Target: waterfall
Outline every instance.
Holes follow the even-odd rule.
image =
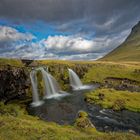
[[[71,69],[68,69],[69,73],[69,78],[71,87],[73,88],[82,87],[83,85],[77,74]]]
[[[32,86],[32,90],[33,94],[32,93],[33,101],[31,105],[34,106],[38,106],[42,104],[43,102],[39,100],[38,88],[37,79],[37,75],[36,77],[37,71],[41,71],[44,84],[44,99],[54,98],[61,97],[68,95],[69,95],[69,94],[61,90],[61,88],[60,88],[58,83],[54,77],[50,74],[48,73],[48,69],[45,69],[42,67],[38,68],[35,68],[37,69],[31,71],[30,73],[30,77]]]
[[[73,90],[78,90],[85,89],[89,89],[93,87],[90,85],[83,85],[80,79],[76,73],[71,69],[68,69],[69,73],[70,86],[71,86]]]
[[[32,86],[32,90],[33,94],[32,95],[33,101],[31,105],[34,106],[38,106],[42,104],[43,102],[39,100],[39,96],[38,91],[37,82],[36,71],[34,70],[32,70],[30,74],[30,77]]]
[[[59,96],[59,93],[61,89],[60,88],[57,82],[53,76],[47,72],[42,68],[41,70],[44,82],[44,87],[45,85],[44,91],[45,95],[44,98],[48,98],[52,97]]]
[[[50,74],[48,73],[48,69],[41,67],[40,68],[36,68],[36,71],[41,71],[44,84],[44,99],[55,98],[62,96],[68,95],[67,93],[62,91],[58,83],[54,77]],[[35,82],[36,84],[37,82],[37,78]],[[36,88],[37,90],[37,85]],[[62,94],[63,93],[65,94]]]

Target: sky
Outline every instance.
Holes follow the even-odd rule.
[[[102,57],[120,45],[127,37],[130,33],[133,26],[137,24],[140,19],[140,0],[0,0],[0,57],[18,58],[31,59],[50,59],[73,60],[94,60],[98,59]]]

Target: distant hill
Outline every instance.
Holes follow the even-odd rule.
[[[118,47],[104,57],[99,60],[108,61],[140,61],[140,21],[138,24],[133,27],[131,32],[130,34],[124,42]]]

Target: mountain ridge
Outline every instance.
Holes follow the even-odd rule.
[[[102,58],[98,60],[109,61],[140,61],[140,21],[132,28],[131,32],[123,43],[116,48],[105,56]]]

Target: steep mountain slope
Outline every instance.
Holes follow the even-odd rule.
[[[104,57],[99,60],[110,61],[140,61],[140,21],[138,24],[133,27],[131,32],[130,34],[124,42],[118,47]]]

